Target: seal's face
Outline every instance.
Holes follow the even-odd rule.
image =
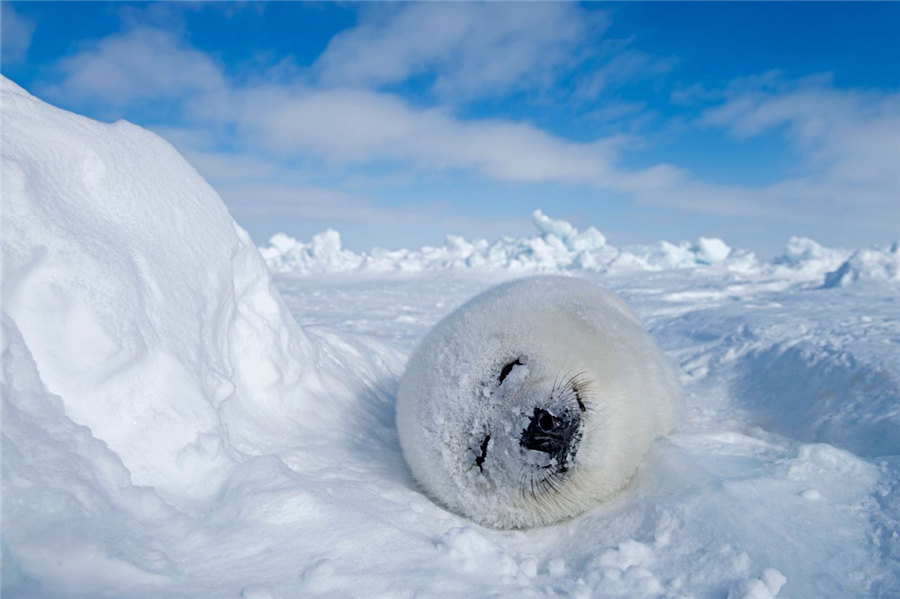
[[[472,423],[469,451],[475,474],[469,477],[471,483],[493,493],[535,501],[559,493],[576,464],[576,458],[583,431],[586,408],[584,399],[588,389],[588,382],[579,375],[550,377],[550,373],[542,371],[538,360],[530,360],[525,356],[516,356],[494,369],[497,377],[481,386],[483,408]]]

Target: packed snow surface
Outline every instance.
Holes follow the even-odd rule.
[[[616,249],[599,234],[535,214],[539,236],[486,243],[453,238],[442,248],[357,254],[341,249],[336,232],[304,244],[284,237],[263,251],[275,278],[212,190],[166,142],[128,123],[101,124],[49,107],[3,79],[2,593],[4,597],[409,597],[413,596],[890,597],[900,596],[900,301],[896,247],[844,251],[793,238],[784,256],[767,263],[716,240]],[[633,483],[615,501],[553,526],[517,531],[491,531],[440,507],[418,490],[401,456],[394,420],[395,393],[405,360],[432,325],[474,295],[498,282],[537,271],[560,271],[611,287],[629,301],[678,371],[686,393],[686,420],[673,434],[656,441]]]

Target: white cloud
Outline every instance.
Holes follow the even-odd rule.
[[[471,169],[495,180],[523,182],[557,182],[613,186],[623,175],[614,166],[624,139],[617,136],[585,143],[564,140],[529,124],[498,119],[460,120],[444,108],[416,108],[392,94],[341,88],[312,89],[293,85],[268,85],[239,88],[227,80],[220,64],[165,31],[140,28],[103,38],[92,47],[62,61],[59,66],[64,75],[54,92],[71,99],[97,99],[116,105],[166,98],[181,105],[188,120],[197,128],[229,130],[233,125],[238,137],[230,141],[248,150],[255,149],[283,164],[285,158],[321,160],[337,165],[377,163],[388,161],[417,169]],[[256,176],[272,167],[261,159],[254,163],[244,156],[237,161],[229,154],[211,150],[209,139],[201,149],[194,143],[180,143],[201,171],[214,180]],[[184,130],[169,135],[185,135]]]
[[[206,54],[188,46],[178,38],[161,29],[138,28],[103,38],[92,47],[60,61],[59,66],[62,75],[59,83],[50,88],[51,95],[73,101],[97,100],[117,106],[121,106],[138,101],[165,99],[180,100],[190,94],[225,88],[225,82],[220,65]]]
[[[588,35],[599,35],[606,26],[606,16],[598,12],[589,12],[572,3],[412,3],[389,6],[371,6],[360,12],[360,25],[334,37],[315,65],[320,81],[328,85],[373,87],[402,82],[418,75],[433,75],[433,90],[442,97],[491,97],[511,90],[541,88],[551,85],[561,72],[571,66],[577,57],[580,47]]]
[[[340,165],[390,162],[415,169],[470,169],[496,180],[523,182],[558,182],[630,189],[647,185],[635,182],[643,173],[621,173],[615,166],[624,137],[611,137],[583,143],[561,139],[530,124],[499,119],[461,120],[443,108],[416,108],[392,94],[348,88],[312,88],[295,85],[251,85],[241,88],[226,79],[220,64],[167,31],[140,26],[99,40],[91,47],[61,61],[62,80],[52,91],[70,101],[95,100],[117,105],[153,100],[170,100],[181,106],[187,119],[198,127],[238,131],[237,145],[258,150],[282,162],[285,157],[318,160]],[[416,70],[448,59],[446,75],[462,86],[491,84],[502,88],[523,77],[546,71],[569,55],[587,30],[582,9],[574,5],[528,5],[525,11],[498,5],[410,5],[390,10],[369,9],[360,26],[336,37],[321,59],[323,72],[339,73],[344,68],[385,82],[415,74]],[[234,180],[270,172],[273,164],[210,150],[209,142],[204,150],[193,146],[187,152],[201,171],[215,181]],[[375,57],[381,69],[371,70],[355,59]],[[655,178],[660,168],[643,174]]]
[[[531,124],[501,119],[461,119],[450,108],[420,108],[393,94],[356,88],[246,82],[239,86],[225,76],[220,64],[169,33],[140,27],[104,39],[60,64],[64,76],[56,93],[120,105],[151,100],[170,100],[193,129],[166,132],[239,214],[370,220],[375,223],[384,209],[373,199],[319,186],[310,170],[322,164],[348,180],[372,164],[406,172],[466,169],[489,179],[525,183],[560,183],[597,187],[598,202],[606,192],[631,197],[636,203],[716,216],[804,221],[812,216],[832,221],[839,218],[858,229],[895,227],[900,183],[900,95],[838,90],[822,77],[788,84],[777,73],[738,80],[724,92],[690,88],[684,99],[709,101],[718,94],[720,104],[702,113],[701,125],[726,129],[739,140],[771,132],[784,136],[803,165],[791,178],[762,188],[715,185],[695,179],[689,172],[664,163],[630,171],[621,158],[635,140],[619,135],[584,142],[564,139]],[[439,26],[426,20],[451,5],[437,5],[434,14],[415,4],[394,8],[385,22],[367,16],[359,27],[335,39],[318,66],[323,76],[370,84],[396,82],[432,69],[441,69],[434,85],[449,85],[458,94],[486,93],[519,85],[508,74],[523,78],[549,76],[570,47],[560,36],[577,5],[541,5],[554,25],[545,37],[525,42],[525,21],[497,25],[499,34],[481,26],[494,5],[460,5],[457,22]],[[642,58],[610,62],[606,78],[625,77],[651,64]],[[517,58],[518,43],[533,44],[521,52],[546,51],[531,70],[524,62],[493,71],[492,67]],[[404,37],[396,24],[406,18],[424,25]],[[632,121],[636,116],[627,105],[613,106]],[[358,54],[371,37],[370,55]]]
[[[386,216],[385,210],[379,207],[371,200],[338,190],[299,183],[268,183],[259,181],[245,182],[236,181],[223,183],[216,186],[218,192],[237,216],[250,217],[292,217],[321,220],[356,221],[377,223],[382,221]]]
[[[226,182],[216,185],[216,189],[237,219],[271,218],[294,219],[305,221],[317,221],[372,226],[420,226],[424,223],[434,223],[436,218],[445,223],[458,222],[471,229],[475,220],[454,215],[450,207],[443,203],[418,201],[414,204],[385,205],[364,194],[359,194],[332,188],[298,182],[268,182],[258,180],[245,182],[237,181]]]
[[[260,159],[255,156],[244,153],[209,152],[190,150],[186,150],[182,153],[204,178],[219,185],[231,181],[259,180],[275,176],[281,168],[280,165]]]
[[[240,93],[242,110],[237,119],[241,133],[249,140],[273,153],[315,156],[335,164],[352,164],[393,161],[428,169],[468,168],[477,170],[487,177],[504,181],[535,182],[547,181],[601,185],[613,185],[621,175],[613,166],[624,139],[616,137],[584,143],[560,139],[529,124],[497,120],[460,120],[445,110],[415,108],[393,95],[360,90],[335,89],[322,91],[281,87],[270,87]]]
[[[780,129],[799,157],[804,173],[802,177],[767,188],[767,193],[787,201],[794,199],[823,202],[828,198],[850,204],[866,201],[879,207],[897,210],[900,193],[900,94],[839,90],[829,85],[827,78],[818,77],[791,83],[781,81],[776,72],[762,77],[740,80],[733,85],[724,103],[705,112],[700,119],[701,125],[725,128],[740,140]]]
[[[275,176],[280,168],[278,164],[263,159],[247,152],[229,152],[217,148],[219,140],[213,132],[202,128],[158,127],[153,127],[153,131],[173,144],[178,150],[206,180],[216,187],[229,182],[265,179]]]
[[[321,172],[302,168],[293,163],[287,166],[281,161],[267,159],[252,151],[229,152],[216,149],[218,139],[206,128],[155,127],[154,131],[172,143],[200,174],[214,187],[237,218],[276,218],[360,223],[402,222],[405,218],[402,212],[382,208],[371,198],[332,187],[325,187],[312,182]],[[346,187],[352,187],[352,183],[344,182]]]
[[[35,29],[35,22],[19,14],[9,2],[3,2],[0,6],[0,23],[2,30],[0,37],[2,41],[2,59],[3,63],[18,62],[25,59],[31,43],[31,39]]]

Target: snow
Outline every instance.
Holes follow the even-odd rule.
[[[661,243],[641,248],[612,248],[600,234],[536,216],[537,236],[491,243],[452,238],[441,248],[354,253],[341,249],[336,232],[311,245],[286,239],[263,250],[275,278],[212,190],[163,140],[128,123],[100,124],[48,106],[3,79],[2,590],[4,597],[234,597],[363,596],[896,597],[900,592],[900,326],[896,247],[833,251],[808,240],[792,240],[784,257],[768,262],[719,242]],[[529,530],[491,531],[441,508],[418,489],[403,460],[394,423],[395,393],[406,359],[432,326],[468,299],[500,281],[548,270],[585,278],[622,294],[682,375],[687,416],[675,433],[656,441],[632,484],[611,502],[564,523]]]
[[[900,281],[900,245],[894,243],[888,251],[869,248],[856,251],[835,270],[826,274],[823,287],[843,287],[861,281]]]
[[[536,209],[531,218],[539,234],[528,238],[502,238],[494,244],[482,239],[470,241],[458,236],[448,236],[443,247],[426,246],[418,250],[387,250],[379,248],[359,254],[342,248],[339,233],[331,229],[316,235],[307,243],[292,238],[282,233],[277,234],[260,251],[273,272],[291,272],[301,274],[318,274],[350,271],[369,272],[479,269],[507,269],[526,272],[553,272],[570,269],[595,271],[646,270],[714,264],[725,264],[734,269],[746,269],[747,253],[739,253],[730,263],[731,248],[720,239],[702,237],[695,243],[682,242],[678,244],[663,242],[649,246],[636,246],[620,249],[608,245],[605,236],[592,226],[581,232],[568,222],[552,219]]]
[[[248,235],[235,224],[216,194],[167,142],[129,123],[100,124],[43,105],[7,81],[3,89],[4,116],[3,178],[4,182],[4,308],[33,355],[47,390],[62,398],[68,417],[88,427],[122,459],[135,484],[153,486],[166,500],[182,507],[211,498],[226,480],[237,452],[260,453],[283,445],[285,437],[297,432],[296,422],[316,410],[317,394],[333,385],[327,368],[310,368],[322,352],[291,319]],[[308,397],[298,397],[298,389],[309,390]]]
[[[416,250],[390,250],[375,248],[368,252],[356,253],[341,247],[340,233],[331,229],[316,235],[306,244],[283,233],[275,234],[260,252],[273,272],[303,275],[348,272],[362,273],[411,272],[442,270],[509,270],[518,273],[563,272],[596,272],[612,274],[634,271],[653,271],[713,266],[727,272],[796,281],[817,282],[827,287],[842,286],[872,280],[900,281],[900,250],[897,243],[888,248],[875,247],[854,251],[838,248],[827,248],[810,239],[792,236],[782,254],[769,261],[760,260],[750,251],[732,248],[721,239],[701,237],[695,242],[682,241],[675,243],[664,241],[648,245],[635,245],[618,248],[609,245],[604,235],[592,226],[582,232],[566,221],[552,219],[537,209],[531,217],[539,235],[525,238],[502,237],[492,244],[482,238],[470,241],[458,236],[448,236],[443,247],[426,246]]]

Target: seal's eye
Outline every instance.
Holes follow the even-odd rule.
[[[480,445],[480,455],[476,458],[475,462],[479,469],[479,470],[483,472],[483,465],[485,460],[487,456],[487,451],[491,436],[487,434]]]
[[[552,430],[554,426],[554,419],[552,415],[547,412],[543,412],[540,416],[538,420],[538,424],[541,430],[545,432],[548,432]]]
[[[499,382],[502,384],[505,379],[511,372],[514,366],[519,366],[523,365],[521,361],[517,358],[516,360],[505,365],[501,370],[499,377]]]

